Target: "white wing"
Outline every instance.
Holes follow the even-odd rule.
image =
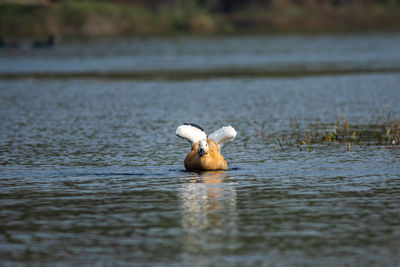
[[[222,149],[224,143],[228,141],[232,141],[235,137],[237,133],[233,127],[229,126],[225,126],[216,131],[210,135],[209,134],[209,138],[215,141],[221,150],[221,147]]]
[[[206,140],[207,138],[207,136],[205,132],[199,128],[196,127],[191,125],[185,124],[180,126],[179,126],[176,131],[176,135],[179,137],[186,139],[192,143],[193,144],[198,141],[201,140]]]

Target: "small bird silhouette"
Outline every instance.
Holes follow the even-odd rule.
[[[10,41],[6,42],[0,35],[0,48],[9,48],[14,49],[19,47],[19,43],[16,41]]]
[[[55,43],[53,35],[49,35],[46,41],[35,41],[32,43],[32,47],[35,48],[49,48],[53,47]]]

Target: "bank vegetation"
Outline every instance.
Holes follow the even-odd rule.
[[[192,34],[243,34],[266,33],[310,33],[333,32],[376,31],[398,31],[400,27],[400,0],[253,0],[249,1],[239,0],[111,0],[94,1],[85,0],[2,0],[0,4],[0,37],[19,37],[40,36],[52,34],[58,36],[98,36],[121,35],[154,35],[187,33]]]

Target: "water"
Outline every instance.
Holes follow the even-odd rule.
[[[21,75],[19,79],[0,79],[0,256],[2,265],[30,264],[39,265],[149,265],[154,264],[207,266],[222,265],[252,266],[265,265],[364,265],[394,266],[400,262],[400,151],[398,146],[353,145],[350,152],[343,143],[322,143],[314,145],[312,152],[289,145],[283,139],[283,152],[274,136],[291,129],[290,121],[295,118],[304,132],[316,120],[332,125],[343,112],[350,123],[369,124],[390,111],[392,118],[400,118],[400,74],[394,72],[273,78],[248,78],[244,77],[204,79],[154,80],[80,78],[57,79],[53,77],[34,79]],[[389,69],[399,66],[397,35],[362,35],[358,36],[275,37],[158,39],[117,40],[110,52],[106,45],[110,40],[102,40],[99,46],[92,49],[93,41],[73,41],[61,44],[53,50],[22,50],[16,60],[25,64],[12,63],[11,51],[1,51],[0,69],[4,73],[117,71],[158,70],[164,68],[188,68],[200,72],[207,68],[230,68],[235,62],[251,69],[261,61],[264,65],[269,59],[267,52],[286,48],[290,53],[276,53],[274,61],[307,66],[308,59],[322,68],[333,63],[351,68],[355,65],[372,69],[380,64]],[[194,122],[203,126],[209,133],[224,125],[232,125],[238,132],[237,138],[223,149],[222,153],[228,162],[229,170],[225,172],[191,173],[184,171],[183,160],[190,147],[187,142],[175,136],[175,128],[184,122]],[[265,129],[266,139],[256,136],[254,120]],[[129,63],[125,56],[136,58],[135,51],[145,54],[142,62]],[[81,57],[80,69],[74,70],[74,60]],[[64,55],[66,60],[60,65],[59,58]],[[161,49],[164,56],[156,60]],[[269,46],[261,46],[271,38]],[[257,52],[265,57],[256,59]],[[331,49],[332,53],[322,52]]]
[[[29,73],[76,73],[89,72],[112,73],[142,71],[201,70],[210,70],[214,71],[220,69],[230,70],[234,69],[243,70],[253,69],[272,70],[328,70],[375,69],[380,68],[389,69],[400,69],[400,55],[397,50],[400,45],[400,34],[378,34],[354,35],[329,35],[311,36],[293,35],[279,36],[237,37],[145,38],[92,39],[82,41],[66,40],[50,50],[42,49],[33,50],[22,42],[22,49],[0,51],[0,73],[16,73],[20,74]]]

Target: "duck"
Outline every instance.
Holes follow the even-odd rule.
[[[9,48],[14,49],[19,47],[19,43],[16,41],[10,41],[6,42],[0,35],[0,48]]]
[[[54,37],[53,35],[49,35],[46,41],[39,41],[39,40],[32,42],[32,48],[50,48],[54,46],[55,42]]]
[[[221,149],[226,142],[231,141],[236,137],[237,131],[231,126],[225,126],[217,130],[208,136],[207,135],[201,126],[191,123],[185,123],[179,126],[176,131],[176,135],[181,138],[185,139],[191,143],[191,150],[184,159],[184,166],[187,171],[196,171],[194,172],[208,171],[227,170],[228,168],[226,160],[223,157],[220,152]]]

